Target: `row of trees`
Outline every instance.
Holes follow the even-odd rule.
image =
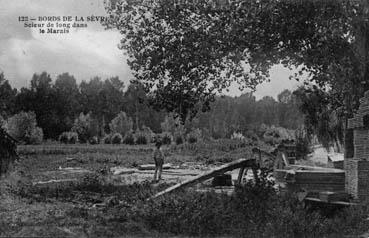
[[[66,73],[57,76],[54,83],[49,74],[45,72],[40,74],[34,74],[29,87],[24,87],[19,90],[13,89],[5,78],[3,74],[0,74],[0,113],[2,117],[6,119],[17,113],[22,111],[27,112],[31,111],[36,114],[38,126],[43,129],[45,138],[56,139],[63,132],[71,130],[75,120],[82,113],[86,114],[91,113],[98,127],[98,135],[100,136],[105,132],[109,133],[109,122],[121,111],[125,111],[133,120],[133,124],[134,128],[139,128],[146,125],[156,131],[160,130],[160,123],[165,116],[163,112],[158,112],[147,106],[145,94],[139,84],[130,84],[126,90],[123,82],[117,77],[115,77],[104,80],[98,77],[93,78],[88,82],[82,81],[79,85],[73,76]]]
[[[296,129],[302,126],[304,121],[304,117],[299,110],[299,100],[290,90],[285,90],[278,95],[278,99],[277,101],[272,97],[266,96],[257,101],[251,93],[246,93],[238,97],[227,97],[217,98],[214,103],[211,104],[211,110],[207,112],[202,112],[197,115],[189,125],[207,131],[213,138],[229,137],[235,132],[241,132],[242,134],[246,134],[250,131],[257,131],[261,125],[273,126],[271,125],[279,126],[290,129]]]
[[[27,117],[22,112],[35,112],[29,116],[34,124],[42,128],[44,139],[58,139],[63,132],[79,132],[81,141],[87,141],[89,137],[96,136],[102,138],[103,136],[117,131],[122,118],[126,118],[127,122],[125,131],[134,130],[140,130],[146,127],[157,133],[167,131],[164,124],[173,123],[177,126],[182,122],[164,111],[155,111],[150,104],[150,97],[144,90],[140,83],[131,83],[126,89],[124,84],[119,78],[115,77],[104,80],[96,77],[87,82],[83,80],[79,85],[73,76],[67,73],[58,75],[54,82],[48,73],[44,72],[40,74],[34,74],[29,87],[24,87],[19,90],[13,89],[2,73],[0,76],[0,90],[4,96],[0,98],[1,116],[9,122],[12,120],[19,121],[19,117]],[[280,126],[295,129],[301,126],[303,117],[298,110],[298,100],[290,91],[286,90],[278,95],[278,100],[268,96],[257,101],[251,93],[244,94],[239,97],[217,97],[211,105],[212,109],[206,112],[201,112],[192,120],[186,120],[183,131],[190,132],[195,128],[199,128],[213,138],[230,137],[234,131],[243,133],[256,128],[263,124]],[[82,133],[80,128],[86,128],[86,124],[91,128]],[[37,135],[42,134],[38,130]],[[124,132],[118,131],[124,136]]]

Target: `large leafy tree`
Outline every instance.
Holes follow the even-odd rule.
[[[56,107],[57,109],[57,97],[54,89],[52,84],[52,80],[50,76],[47,72],[43,72],[40,74],[34,74],[31,80],[31,84],[30,88],[22,88],[16,99],[16,106],[18,111],[31,111],[35,112],[37,119],[37,124],[43,129],[44,133],[46,139],[51,138],[57,138],[60,132],[58,129],[59,127],[59,122]]]
[[[106,7],[111,19],[106,23],[110,27],[116,28],[122,33],[121,49],[125,50],[129,58],[128,62],[136,79],[144,83],[147,91],[151,91],[157,103],[168,110],[178,112],[184,119],[189,112],[196,113],[196,103],[202,102],[205,110],[216,93],[225,89],[236,80],[241,86],[254,88],[259,82],[270,79],[268,72],[271,66],[280,63],[287,67],[297,67],[300,71],[293,77],[299,81],[301,73],[306,73],[310,81],[329,93],[329,97],[341,100],[341,105],[331,105],[343,107],[344,117],[350,117],[357,107],[363,92],[369,89],[368,79],[369,75],[369,24],[369,7],[366,1],[337,0],[322,1],[317,0],[299,1],[282,0],[278,1],[258,0],[212,1],[201,2],[195,1],[178,1],[174,3],[170,0],[154,1],[123,1],[111,1]],[[350,136],[345,136],[350,140]]]
[[[56,96],[56,108],[55,108],[59,122],[58,121],[59,127],[55,128],[59,134],[65,131],[69,131],[73,125],[74,118],[77,117],[81,109],[79,100],[80,94],[76,80],[73,76],[68,73],[62,73],[64,74],[58,75],[53,86]]]
[[[309,136],[310,135],[316,135],[318,140],[325,148],[330,149],[333,145],[340,151],[344,135],[344,113],[342,105],[342,101],[336,100],[336,96],[332,96],[332,92],[327,92],[320,89],[316,86],[309,87],[305,86],[297,89],[294,93],[298,98],[300,102],[300,109],[305,115],[305,125]]]
[[[133,118],[134,126],[134,130],[141,129],[145,126],[147,126],[156,132],[161,131],[160,124],[164,119],[164,112],[160,111],[155,111],[149,104],[150,99],[146,93],[142,84],[138,82],[134,82],[129,85],[124,95],[124,109],[127,113],[127,115]]]
[[[201,101],[206,108],[216,93],[228,88],[231,82],[237,81],[241,88],[246,87],[253,88],[262,81],[268,79],[268,69],[276,63],[282,63],[288,66],[305,64],[304,70],[308,70],[316,80],[324,81],[323,75],[316,76],[332,59],[337,62],[336,55],[347,53],[343,49],[348,44],[345,33],[349,32],[347,24],[342,24],[346,17],[346,9],[342,5],[331,2],[310,1],[297,3],[289,1],[261,1],[257,0],[233,1],[225,6],[218,6],[216,1],[196,3],[180,0],[178,4],[168,0],[161,1],[122,1],[109,4],[107,8],[110,18],[107,25],[119,29],[122,34],[121,49],[125,50],[129,57],[128,63],[133,70],[135,78],[145,84],[147,91],[151,90],[160,105],[171,111],[176,111],[183,117],[194,110],[197,103]],[[332,31],[337,26],[338,32]]]
[[[83,81],[81,82],[80,87],[81,99],[80,99],[82,107],[84,113],[92,112],[92,116],[98,120],[100,128],[100,133],[102,134],[104,129],[108,124],[122,109],[123,104],[124,100],[124,83],[117,77],[109,78],[103,81],[98,77],[93,77],[89,82]]]
[[[188,115],[194,116],[198,108],[199,101],[204,110],[208,109],[209,104],[214,98],[215,93],[227,89],[232,81],[239,81],[242,86],[254,87],[261,78],[260,71],[255,69],[265,66],[252,64],[250,71],[243,67],[245,63],[241,53],[232,49],[233,47],[231,22],[227,22],[228,15],[221,11],[211,9],[208,4],[198,4],[182,3],[177,5],[168,0],[156,2],[152,1],[135,2],[123,1],[108,5],[107,9],[110,15],[110,20],[106,23],[110,27],[117,28],[123,35],[120,48],[126,51],[129,57],[128,63],[132,70],[136,80],[143,84],[147,92],[151,92],[154,99],[152,102],[154,106],[178,113],[184,122]],[[255,72],[254,76],[246,72]]]

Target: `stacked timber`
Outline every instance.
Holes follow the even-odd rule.
[[[345,171],[329,171],[331,170],[323,171],[314,171],[304,170],[302,171],[295,171],[295,178],[294,185],[302,188],[308,191],[345,191]]]
[[[349,199],[349,195],[347,193],[343,192],[338,192],[324,191],[319,193],[319,198],[321,201],[328,202],[346,201],[350,200]]]
[[[327,159],[328,163],[327,163],[329,167],[334,168],[340,169],[344,169],[344,157],[343,153],[330,153],[329,155],[328,153]]]
[[[345,170],[314,167],[301,166],[300,169],[297,165],[292,167],[287,167],[286,169],[278,170],[274,170],[274,175],[277,183],[282,183],[286,184],[287,189],[291,191],[300,191],[302,190],[312,192],[318,192],[325,191],[338,192],[345,191]]]

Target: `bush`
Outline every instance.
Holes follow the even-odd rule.
[[[263,135],[263,138],[265,142],[271,145],[281,144],[282,140],[294,140],[295,138],[295,133],[293,130],[289,130],[285,128],[281,127],[278,127],[272,126],[268,128]]]
[[[235,195],[231,196],[224,194],[187,192],[170,195],[150,202],[135,214],[135,217],[141,217],[150,229],[156,230],[160,232],[194,236],[213,236],[231,234],[251,234],[250,237],[259,237],[254,233],[262,231],[259,227],[267,221],[269,209],[272,213],[274,204],[273,199],[276,199],[276,193],[271,183],[262,179],[256,183],[249,183],[244,186],[237,189]]]
[[[74,132],[70,132],[69,143],[70,144],[74,144],[78,143],[79,139],[78,138],[78,134]]]
[[[175,135],[176,133],[183,134],[184,134],[184,127],[181,123],[179,116],[176,117],[174,114],[170,114],[166,116],[164,120],[161,124],[162,131],[166,133],[170,133],[171,135]]]
[[[109,134],[105,136],[102,140],[104,144],[111,144],[112,143],[111,138],[112,136]]]
[[[188,143],[192,144],[197,142],[197,138],[192,136],[189,136],[187,140]]]
[[[41,144],[43,140],[43,130],[41,128],[37,127],[32,131],[30,138],[29,139],[30,144],[35,144],[33,145],[40,144]]]
[[[124,144],[133,145],[135,144],[135,140],[133,135],[130,133],[128,133],[124,138],[123,142]]]
[[[131,118],[127,116],[125,112],[120,112],[111,122],[109,125],[109,126],[111,133],[119,133],[123,136],[124,136],[132,131],[133,123]]]
[[[150,143],[154,141],[155,133],[148,127],[147,126],[143,126],[142,129],[142,134],[143,132],[146,137],[147,139],[148,144],[149,143]]]
[[[161,137],[161,141],[163,145],[170,145],[172,141],[172,138],[170,134],[168,133],[163,133]]]
[[[237,132],[233,132],[232,136],[231,134],[231,139],[242,140],[246,139],[244,138],[246,137],[241,134],[243,133]]]
[[[94,137],[90,138],[89,143],[93,145],[98,144],[99,144],[99,138],[96,136],[92,136]]]
[[[27,144],[38,144],[42,142],[43,138],[43,132],[41,128],[37,127],[36,114],[33,112],[21,112],[17,114],[8,119],[8,122],[6,126],[9,134],[19,141],[24,143]]]
[[[202,134],[203,140],[208,141],[210,141],[214,138],[212,138],[210,130],[207,128],[203,128],[202,130]]]
[[[135,140],[136,144],[147,144],[153,141],[154,133],[149,129],[151,128],[145,127],[145,130],[139,131],[138,130],[135,134]]]
[[[259,140],[258,136],[254,131],[250,130],[249,130],[245,132],[245,137],[252,141],[253,142],[258,142]]]
[[[328,217],[319,212],[307,209],[296,197],[278,195],[273,186],[272,182],[267,178],[266,173],[262,172],[259,181],[249,182],[242,186],[236,187],[235,193],[231,196],[210,192],[206,193],[182,192],[170,194],[134,207],[131,219],[140,220],[150,230],[184,236],[216,237],[221,236],[244,237],[341,237],[350,234],[361,234],[367,230],[367,208],[349,209],[338,211],[332,217]]]
[[[148,142],[147,143],[147,138],[143,135],[138,135],[136,138],[136,144],[142,144],[140,145],[144,144],[147,144]]]
[[[76,144],[78,141],[78,134],[75,132],[64,132],[59,136],[59,140],[61,143],[68,144]]]
[[[121,144],[123,140],[123,139],[122,135],[120,133],[117,133],[113,134],[113,135],[111,139],[112,144]]]
[[[97,121],[92,118],[90,114],[91,113],[86,114],[80,113],[79,117],[75,119],[74,124],[72,128],[72,132],[74,132],[78,134],[78,139],[79,137],[80,142],[85,143],[89,141],[89,139],[98,134],[98,126]]]
[[[187,142],[193,144],[191,143],[195,143],[199,141],[200,141],[201,137],[201,130],[199,129],[195,129],[191,131],[187,136]]]
[[[68,139],[67,133],[69,132],[63,132],[59,137],[59,139],[58,139],[60,143],[68,144],[69,140]]]
[[[175,142],[177,146],[178,145],[183,144],[184,141],[182,136],[176,136]]]

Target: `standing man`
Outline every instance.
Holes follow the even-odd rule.
[[[161,149],[161,145],[162,145],[161,141],[157,141],[155,145],[156,148],[155,149],[153,153],[153,157],[155,162],[155,169],[154,178],[154,182],[158,182],[161,178],[162,170],[163,170],[164,158],[164,154],[162,150]]]

